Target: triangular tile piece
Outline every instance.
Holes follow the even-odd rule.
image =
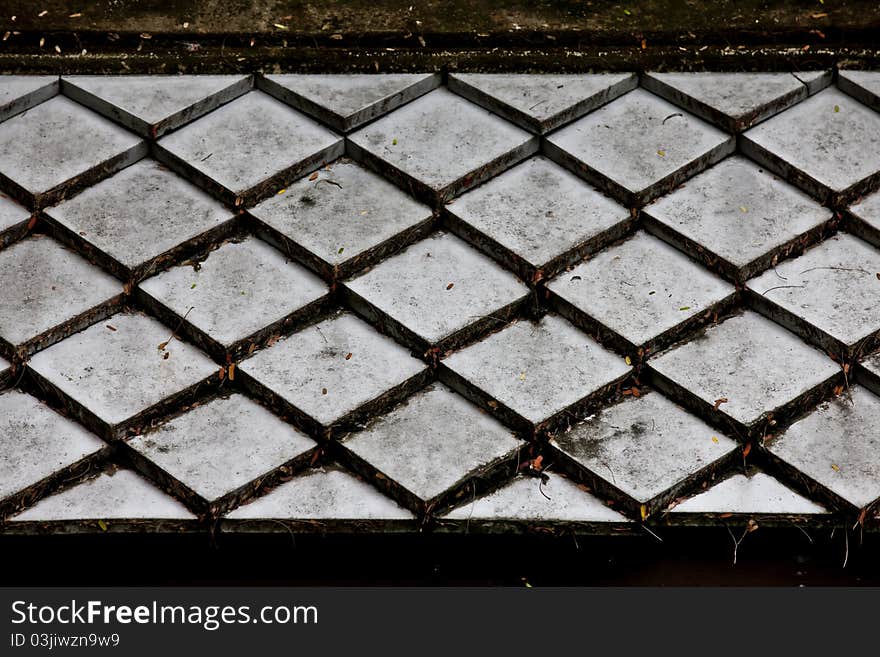
[[[347,132],[412,100],[437,87],[441,82],[438,74],[336,74],[324,75],[302,74],[267,75],[259,80],[260,88],[281,100],[313,116],[339,131]]]
[[[450,74],[449,85],[450,89],[463,96],[531,131],[543,134],[580,117],[637,86],[637,76],[633,73],[616,74],[562,74],[558,75],[500,74]]]
[[[819,71],[806,73],[720,73],[716,72],[652,73],[646,75],[642,84],[649,90],[709,121],[731,132],[740,132],[784,110],[825,87],[830,81],[830,72]]]
[[[0,121],[10,118],[50,98],[58,93],[60,79],[56,76],[24,76],[0,76]]]
[[[839,71],[838,83],[837,84],[840,89],[875,110],[880,111],[880,71]]]
[[[595,497],[578,488],[574,483],[564,477],[551,475],[547,483],[542,485],[539,479],[522,476],[517,478],[511,483],[488,495],[457,507],[444,516],[444,520],[475,521],[502,521],[506,520],[562,522],[617,523],[630,522],[627,518],[604,504]]]
[[[738,474],[726,479],[705,491],[683,502],[672,509],[670,513],[723,514],[761,514],[785,516],[790,515],[823,514],[827,513],[826,509],[790,489],[771,476],[761,472],[757,472],[749,476]]]
[[[197,118],[248,91],[252,85],[251,76],[198,75],[170,76],[81,76],[65,77],[62,81],[64,93],[94,110],[148,138],[156,138]]]

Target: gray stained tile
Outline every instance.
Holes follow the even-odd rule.
[[[849,230],[880,249],[880,190],[860,200],[849,208],[855,220],[850,222]]]
[[[738,515],[781,516],[812,516],[828,514],[827,509],[795,492],[774,478],[762,472],[753,472],[747,475],[738,473],[721,481],[707,490],[681,502],[670,509],[672,516],[693,514],[726,516],[729,514]]]
[[[672,247],[650,235],[641,232],[624,242],[601,252],[550,281],[547,287],[555,298],[557,309],[576,324],[635,356],[637,351],[650,352],[668,345],[694,326],[711,319],[713,315],[733,303],[736,288],[698,265]]]
[[[747,285],[762,312],[822,347],[836,352],[855,353],[878,343],[880,336],[880,250],[850,235],[842,233],[808,250],[799,257],[779,263],[775,269],[749,281]]]
[[[432,211],[381,177],[348,159],[340,159],[292,185],[251,209],[249,213],[257,219],[258,229],[266,239],[277,244],[281,250],[292,255],[328,279],[344,278],[376,262],[426,233],[432,225]]]
[[[703,334],[648,361],[657,384],[684,403],[704,413],[711,413],[733,420],[732,428],[740,433],[760,430],[762,421],[770,415],[779,423],[818,390],[824,390],[836,381],[841,372],[837,364],[821,352],[774,323],[750,310],[705,330]]]
[[[0,249],[1,249],[24,236],[28,231],[28,223],[31,217],[31,213],[25,208],[0,192]]]
[[[744,158],[734,155],[688,181],[679,189],[645,207],[643,212],[648,230],[679,247],[729,278],[742,282],[771,266],[773,261],[784,257],[808,241],[817,239],[834,214],[798,190]]]
[[[255,343],[298,322],[309,318],[319,310],[328,297],[329,289],[323,281],[307,269],[288,260],[283,254],[253,236],[238,242],[228,242],[195,265],[187,264],[175,267],[141,283],[139,288],[150,307],[171,326],[180,325],[194,342],[217,357],[222,359],[227,353],[235,354]]]
[[[560,270],[623,235],[631,225],[631,217],[627,209],[600,193],[570,172],[539,155],[516,166],[447,205],[450,229],[496,259],[513,267],[518,274],[528,282],[552,276]]]
[[[367,465],[364,470],[375,476],[380,475],[402,487],[402,496],[409,501],[409,506],[426,510],[464,489],[470,494],[470,478],[474,475],[488,475],[505,459],[510,460],[523,443],[495,419],[441,384],[436,383],[409,398],[401,405],[373,422],[363,431],[355,433],[344,440],[344,446]],[[508,464],[511,474],[516,466]]]
[[[606,391],[623,380],[631,372],[623,358],[607,350],[560,317],[548,314],[538,322],[521,320],[471,346],[455,353],[441,362],[440,376],[450,385],[501,415],[503,419],[527,430],[551,423],[576,421],[576,408]]]
[[[786,109],[828,85],[831,80],[831,71],[816,71],[792,73],[731,73],[709,72],[650,73],[645,76],[643,82],[644,87],[670,101],[731,132],[740,132]]]
[[[540,480],[520,475],[510,483],[491,493],[472,501],[467,502],[452,510],[442,517],[441,522],[453,521],[464,524],[470,530],[490,529],[510,521],[527,522],[529,527],[543,523],[566,523],[612,525],[631,523],[629,519],[604,504],[598,499],[562,476],[551,474],[549,480],[539,488]]]
[[[282,339],[276,344],[256,353],[241,364],[239,370],[259,388],[258,392],[273,400],[278,399],[311,431],[324,431],[356,416],[358,411],[374,410],[377,404],[390,403],[421,386],[427,374],[426,366],[406,350],[350,313],[341,313]]]
[[[743,134],[741,145],[742,151],[748,156],[783,176],[820,200],[836,203],[849,201],[870,190],[880,178],[880,115],[836,89],[827,89]]]
[[[880,111],[880,71],[854,71],[840,70],[838,74],[837,87],[875,110]]]
[[[337,131],[348,132],[375,118],[383,115],[437,87],[441,80],[438,73],[418,73],[414,74],[287,74],[267,75],[258,80],[258,85],[268,93],[327,124]]]
[[[79,414],[105,438],[115,439],[151,411],[155,411],[191,393],[196,386],[217,376],[219,368],[195,347],[170,337],[173,330],[144,315],[132,313],[119,313],[40,352],[30,360],[29,367],[45,382],[73,402],[72,411]]]
[[[461,344],[487,328],[493,328],[508,318],[529,295],[528,288],[514,276],[455,236],[445,233],[437,233],[411,246],[365,273],[345,283],[345,288],[355,308],[362,314],[386,326],[390,332],[417,350],[436,346],[442,350]]]
[[[536,137],[444,89],[437,89],[351,135],[348,144],[355,158],[368,163],[428,199],[445,201],[471,188],[537,151],[539,142]]]
[[[22,201],[40,207],[56,202],[66,194],[80,187],[94,182],[136,161],[146,154],[147,146],[142,140],[104,118],[59,95],[0,124],[0,181],[6,186],[8,191]]]
[[[59,89],[59,76],[51,76],[9,75],[0,77],[0,121],[4,121],[45,101],[57,94]]]
[[[38,497],[48,482],[54,479],[72,477],[71,472],[75,467],[104,450],[106,444],[78,424],[59,414],[37,399],[16,390],[8,390],[0,395],[0,515],[9,510],[8,506],[9,498],[26,490],[37,488],[41,490],[26,497]]]
[[[121,305],[123,290],[121,284],[80,256],[46,236],[36,235],[16,243],[0,252],[0,343],[9,356],[15,350],[27,355],[47,346],[113,313]]]
[[[676,496],[693,487],[731,459],[737,451],[737,443],[656,392],[651,392],[638,398],[630,397],[557,434],[551,442],[600,481],[595,490],[620,490],[636,504],[629,504],[632,510],[644,517],[658,510]]]
[[[261,91],[252,91],[183,128],[157,141],[157,157],[229,204],[250,205],[275,192],[304,173],[335,159],[343,153],[343,138]]]
[[[120,76],[88,75],[62,77],[63,91],[66,95],[147,138],[157,138],[199,117],[248,91],[252,85],[251,75],[124,75]]]
[[[173,486],[176,479],[212,508],[224,500],[235,499],[236,495],[262,486],[262,480],[270,479],[277,469],[301,459],[317,446],[312,440],[258,404],[238,393],[226,398],[217,398],[186,412],[151,430],[129,440],[128,445],[160,469]]]
[[[629,205],[640,205],[670,190],[687,178],[715,163],[734,150],[735,138],[642,89],[636,89],[547,137],[544,150],[548,156]]]
[[[265,495],[237,508],[226,516],[222,528],[228,531],[289,531],[290,527],[300,526],[305,531],[356,530],[360,531],[410,529],[415,528],[415,518],[412,513],[361,480],[340,468],[332,466],[308,471],[279,486]]]
[[[56,531],[93,533],[139,531],[146,529],[152,531],[177,531],[195,528],[197,518],[182,503],[158,489],[151,483],[133,471],[122,469],[106,472],[66,490],[43,499],[32,507],[9,519],[5,529],[15,531],[19,525],[34,524],[47,525]]]
[[[845,393],[830,401],[823,402],[811,414],[795,423],[768,446],[772,455],[791,466],[857,509],[862,509],[880,498],[880,398],[859,386],[854,386]]]
[[[637,86],[638,79],[635,73],[605,74],[495,74],[455,73],[449,75],[449,88],[459,94],[531,131],[544,134],[582,116]]]
[[[222,238],[233,229],[233,213],[205,193],[153,160],[143,160],[90,188],[77,196],[45,211],[58,237],[91,255],[119,278],[138,280],[214,240]]]

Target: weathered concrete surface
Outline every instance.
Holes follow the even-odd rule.
[[[850,235],[839,234],[808,250],[801,256],[778,264],[776,268],[748,282],[748,289],[752,291],[762,310],[774,319],[823,347],[837,352],[844,351],[859,352],[863,346],[878,341],[873,337],[880,335],[880,250]]]
[[[364,274],[345,283],[345,288],[356,296],[355,307],[369,317],[377,312],[395,324],[399,334],[417,349],[437,345],[444,349],[470,328],[486,324],[486,318],[497,318],[489,325],[496,326],[511,314],[511,309],[528,297],[528,289],[511,274],[454,236],[446,233],[437,233],[409,247],[401,253],[391,257]]]
[[[641,89],[636,89],[549,136],[543,146],[546,154],[628,205],[642,204],[671,189],[688,177],[715,163],[734,150],[734,138],[664,100]]]
[[[255,480],[261,479],[316,447],[313,441],[266,409],[240,394],[212,400],[128,441],[128,445],[208,502],[215,502],[221,498],[232,495]]]
[[[444,201],[480,183],[535,152],[539,146],[536,137],[444,89],[437,89],[351,135],[347,144],[352,155],[414,187],[423,196]]]
[[[233,351],[264,333],[280,332],[286,324],[300,318],[308,318],[316,311],[329,292],[327,285],[313,273],[285,258],[283,254],[255,238],[248,238],[240,242],[228,242],[199,262],[175,267],[141,283],[139,288],[156,302],[170,309],[176,319],[176,325],[185,322],[195,328],[214,353],[223,354]]]
[[[162,138],[157,144],[157,157],[232,205],[251,204],[274,192],[308,171],[333,160],[342,154],[343,142],[339,136],[302,114],[260,91],[252,91],[189,125]]]
[[[21,224],[29,220],[31,213],[25,208],[4,195],[0,193],[0,245],[4,241],[3,234]]]
[[[512,433],[495,419],[441,384],[436,383],[406,400],[402,405],[378,419],[363,431],[354,434],[344,440],[345,447],[376,470],[374,475],[380,474],[397,483],[423,503],[431,505],[450,489],[466,485],[469,476],[476,471],[483,471],[521,447],[523,443],[515,438]]]
[[[767,447],[770,453],[790,465],[852,506],[862,510],[880,497],[880,398],[859,386],[854,386],[841,396],[821,404],[811,414],[795,423]]]
[[[252,76],[69,76],[63,78],[64,94],[147,138],[156,138],[189,122],[248,91],[252,85]]]
[[[776,172],[804,189],[813,196],[834,203],[850,201],[871,189],[880,178],[880,115],[836,89],[826,89],[785,112],[744,133],[740,146],[744,154]]]
[[[762,472],[755,472],[748,475],[736,474],[718,483],[706,490],[674,506],[669,512],[674,516],[680,514],[708,514],[722,516],[726,514],[745,515],[793,516],[827,514],[828,510],[793,491],[774,478]]]
[[[146,153],[146,144],[137,137],[68,99],[60,96],[49,100],[0,124],[0,180],[10,193],[26,203],[40,207],[63,198],[64,194],[85,184],[90,184],[139,159]]]
[[[4,121],[45,101],[58,93],[60,79],[56,76],[26,76],[8,76],[0,77],[0,121]]]
[[[630,227],[630,214],[627,209],[600,193],[573,174],[542,156],[536,156],[518,165],[462,196],[446,206],[451,229],[501,262],[514,262],[517,273],[528,281],[547,278],[586,255],[606,245]]]
[[[288,104],[315,117],[340,132],[348,132],[436,88],[440,83],[440,74],[381,74],[366,76],[359,74],[341,74],[325,75],[303,74],[269,75],[259,78],[260,88]]]
[[[0,305],[0,344],[10,353],[20,350],[25,354],[49,345],[89,324],[96,319],[108,316],[116,310],[121,302],[123,289],[121,285],[105,272],[93,266],[80,256],[46,236],[34,236],[14,244],[0,252],[0,287],[3,291],[3,301]]]
[[[856,221],[851,225],[850,230],[875,246],[880,247],[880,192],[874,192],[850,207],[850,211],[856,217]]]
[[[818,239],[819,229],[834,216],[831,211],[823,207],[799,190],[787,184],[741,156],[733,156],[688,181],[679,189],[643,208],[648,229],[732,279],[742,282],[770,266],[774,259],[783,257],[803,244],[803,240]]]
[[[572,121],[634,88],[639,81],[634,73],[585,75],[507,74],[493,74],[463,73],[449,75],[450,89],[528,130],[543,134]]]
[[[228,227],[233,217],[232,213],[211,197],[154,161],[145,159],[92,187],[75,197],[47,210],[46,214],[59,229],[55,233],[67,242],[82,248],[123,280],[143,278],[169,260],[173,260],[187,252],[189,248],[203,242],[212,234],[218,235]]]
[[[740,132],[784,110],[828,85],[832,77],[830,71],[778,73],[717,73],[713,72],[651,73],[645,76],[643,84],[648,89],[730,132]]]
[[[864,104],[880,112],[880,73],[870,71],[840,70],[838,78],[838,87]]]
[[[381,177],[348,159],[340,159],[295,183],[251,209],[250,213],[260,222],[260,233],[277,244],[281,250],[294,255],[327,279],[344,278],[371,264],[418,237],[430,227],[432,211]]]
[[[606,249],[552,280],[547,286],[551,293],[558,296],[565,305],[564,314],[578,324],[590,329],[597,324],[624,338],[621,346],[633,355],[639,348],[649,351],[668,345],[675,336],[675,329],[686,323],[691,325],[702,317],[711,316],[725,303],[730,303],[736,288],[699,266],[687,257],[653,236],[641,232],[622,243]]]

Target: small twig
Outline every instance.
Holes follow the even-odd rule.
[[[679,112],[678,112],[671,114],[664,118],[662,122],[662,126],[663,125],[670,119],[676,117],[682,117],[683,119],[683,114]]]
[[[761,293],[765,295],[769,292],[777,289],[798,288],[803,288],[807,286],[803,285],[782,285],[780,286],[775,286],[768,289]]]
[[[661,543],[663,543],[663,539],[658,535],[647,527],[646,525],[642,524],[641,527],[648,533],[655,538]]]
[[[322,182],[329,184],[334,185],[339,188],[342,189],[342,185],[338,182],[334,180],[330,179],[320,179],[316,181],[314,186],[317,187],[318,184]]]
[[[195,308],[192,305],[186,312],[181,319],[177,327],[172,332],[168,340],[158,345],[158,349],[163,352],[170,342],[176,337],[176,333],[180,330],[189,313]]]
[[[817,267],[813,267],[800,272],[802,274],[817,270],[833,270],[840,271],[857,272],[866,274],[871,275],[872,272],[859,268],[850,268],[834,266],[821,266]]]

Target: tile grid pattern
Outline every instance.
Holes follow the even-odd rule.
[[[2,527],[12,531],[17,522],[64,518],[63,504],[56,500],[92,485],[118,467],[135,467],[148,479],[184,503],[166,501],[161,513],[155,514],[155,527],[199,526],[195,516],[211,521],[229,512],[229,518],[237,518],[231,528],[248,531],[248,521],[274,519],[256,510],[261,500],[267,500],[285,487],[302,483],[317,474],[303,474],[310,467],[324,466],[327,480],[336,480],[346,471],[355,471],[415,515],[392,504],[377,502],[360,509],[358,517],[342,519],[351,521],[345,527],[358,529],[385,528],[381,521],[389,521],[388,527],[408,518],[423,526],[436,520],[439,527],[468,527],[472,516],[457,510],[445,520],[440,516],[452,506],[481,498],[481,506],[491,508],[496,501],[502,514],[499,518],[526,518],[532,525],[546,522],[554,526],[555,509],[547,509],[547,515],[529,514],[527,509],[519,516],[509,511],[521,498],[511,501],[508,493],[514,486],[522,488],[523,481],[534,481],[528,489],[531,497],[539,491],[543,500],[547,496],[541,486],[553,491],[553,477],[564,481],[567,476],[586,490],[560,490],[564,512],[559,512],[559,526],[597,530],[597,526],[625,525],[626,517],[593,510],[592,514],[580,515],[569,508],[571,495],[581,495],[604,510],[604,505],[586,492],[587,489],[633,520],[644,521],[651,516],[666,522],[674,513],[659,519],[659,513],[674,499],[691,496],[710,484],[713,477],[742,470],[745,464],[769,470],[785,483],[823,504],[850,515],[880,497],[880,491],[859,491],[859,504],[853,503],[844,490],[826,483],[827,476],[816,475],[806,478],[797,466],[797,459],[804,457],[790,446],[790,439],[782,445],[786,448],[775,455],[771,438],[781,433],[798,413],[808,412],[818,405],[833,405],[839,414],[839,399],[857,396],[860,402],[865,395],[872,396],[850,380],[854,373],[866,368],[859,364],[876,346],[880,320],[877,314],[862,318],[865,330],[853,339],[849,334],[838,336],[833,332],[834,324],[823,332],[813,327],[810,314],[800,315],[794,299],[795,310],[786,310],[784,306],[768,308],[769,302],[758,300],[753,288],[751,293],[743,292],[743,280],[731,266],[713,266],[713,257],[698,257],[719,277],[717,285],[736,285],[736,294],[720,289],[707,297],[685,302],[700,307],[698,316],[687,305],[679,305],[682,321],[668,321],[662,327],[664,331],[651,335],[630,332],[623,317],[622,325],[606,320],[602,308],[584,310],[575,301],[564,301],[565,295],[547,285],[541,266],[546,263],[531,261],[517,253],[517,258],[505,259],[510,250],[502,238],[481,232],[475,237],[474,233],[455,228],[462,217],[449,218],[456,215],[457,197],[485,180],[501,180],[505,171],[538,151],[584,177],[590,184],[615,196],[615,202],[630,210],[626,223],[617,231],[606,231],[587,247],[572,250],[572,255],[561,263],[557,261],[547,276],[557,275],[556,282],[582,280],[587,275],[564,270],[594,253],[611,254],[635,234],[639,239],[656,239],[650,233],[670,243],[676,249],[693,256],[694,242],[680,238],[676,231],[662,231],[644,202],[671,192],[676,185],[697,175],[731,152],[728,146],[707,158],[704,153],[682,154],[684,162],[671,170],[653,165],[649,168],[655,179],[645,186],[641,180],[630,185],[613,177],[613,172],[606,176],[595,162],[579,167],[578,124],[583,121],[604,120],[598,113],[614,106],[614,98],[604,96],[600,106],[580,103],[587,115],[578,119],[576,115],[565,118],[574,122],[544,137],[529,136],[527,132],[503,132],[502,144],[483,144],[496,152],[486,152],[479,164],[468,163],[468,169],[453,173],[443,180],[418,180],[418,173],[405,170],[407,158],[395,160],[393,149],[403,137],[381,134],[387,142],[378,146],[369,137],[395,125],[383,125],[419,102],[427,106],[433,87],[423,84],[420,93],[430,93],[415,100],[410,93],[398,102],[385,102],[377,118],[367,125],[360,140],[344,141],[349,157],[381,175],[388,174],[388,178],[427,204],[433,218],[427,225],[422,215],[413,224],[426,226],[418,231],[401,231],[381,242],[381,248],[373,247],[370,257],[350,263],[340,277],[339,270],[320,256],[304,255],[305,250],[292,252],[286,245],[270,239],[281,253],[300,263],[286,263],[290,267],[306,267],[323,279],[327,290],[327,303],[304,305],[308,309],[294,322],[275,324],[272,331],[238,336],[250,340],[250,346],[236,342],[236,349],[223,351],[233,341],[204,347],[214,360],[216,373],[202,380],[201,374],[184,382],[183,379],[160,405],[144,403],[152,412],[145,424],[131,422],[131,416],[119,418],[128,433],[102,432],[100,436],[111,442],[111,449],[94,450],[96,455],[84,473],[80,467],[83,455],[66,462],[49,477],[28,483],[0,504],[0,513],[9,514],[42,498],[45,512],[35,514],[36,506]],[[728,401],[699,400],[695,382],[680,382],[653,367],[649,356],[668,347],[673,347],[667,354],[674,354],[677,348],[686,349],[693,340],[706,339],[699,337],[707,324],[710,337],[715,325],[724,326],[725,318],[746,311],[745,318],[756,310],[801,335],[804,350],[809,342],[829,348],[825,370],[840,370],[831,357],[837,359],[844,367],[841,377],[832,372],[808,386],[808,389],[796,399],[785,399],[788,405],[799,402],[786,414],[764,417],[754,423],[723,412]],[[354,425],[340,422],[336,415],[319,415],[304,409],[304,401],[295,400],[287,407],[279,390],[267,389],[256,366],[249,372],[249,357],[268,356],[272,360],[272,349],[279,349],[293,331],[318,330],[320,337],[315,343],[321,354],[335,349],[344,363],[361,356],[353,351],[343,353],[333,339],[329,342],[319,329],[321,322],[331,322],[352,310],[405,347],[398,358],[413,358],[415,380],[408,374],[404,381],[395,382],[393,375],[370,403],[369,413],[355,418]],[[539,327],[560,313],[574,322],[578,329],[566,329],[590,341],[591,347],[603,359],[616,358],[623,375],[590,384],[603,393],[563,402],[558,408],[548,399],[546,413],[519,413],[517,392],[494,391],[491,385],[475,386],[466,375],[444,376],[444,372],[451,371],[445,364],[449,352],[463,356],[490,334],[495,339],[505,334],[504,326],[512,320],[515,324],[537,321]],[[580,430],[599,413],[613,412],[639,400],[665,399],[667,395],[704,421],[742,443],[738,447],[723,436],[715,444],[725,444],[718,457],[711,457],[708,465],[683,464],[684,471],[652,493],[643,495],[617,482],[613,471],[609,479],[602,469],[608,467],[594,452],[574,456],[564,445],[573,441],[555,439]],[[192,473],[176,472],[172,466],[163,467],[161,441],[143,428],[158,424],[159,435],[175,422],[183,422],[198,411],[192,409],[206,409],[218,395],[235,394],[227,401],[234,409],[227,412],[243,413],[232,401],[242,400],[251,405],[249,397],[258,401],[257,410],[264,405],[295,426],[285,425],[296,435],[297,444],[275,457],[274,465],[268,459],[265,472],[251,472],[238,477],[239,484],[228,490],[197,494],[184,480]],[[203,188],[237,216],[233,243],[266,237],[258,201],[285,192],[276,188],[292,184],[305,174],[313,190],[324,180],[323,189],[344,188],[333,178],[333,166],[313,168],[320,162],[313,153],[297,154],[303,165],[286,166],[279,172],[270,172],[271,184],[258,180],[246,193],[229,195],[230,186],[205,180],[197,164],[172,167],[195,185]],[[432,490],[421,495],[417,490],[431,482],[419,481],[419,473],[409,473],[413,483],[393,479],[378,465],[393,456],[379,450],[359,431],[366,426],[372,440],[383,443],[382,431],[392,431],[398,421],[404,426],[423,417],[407,420],[407,408],[419,408],[421,395],[428,394],[433,402],[429,407],[439,416],[450,412],[450,420],[440,427],[433,426],[435,442],[421,448],[410,445],[413,459],[442,459],[450,471],[435,478],[447,482],[445,490]],[[384,271],[394,279],[394,267],[402,269],[400,276],[407,278],[407,246],[422,247],[427,237],[454,245],[451,247],[463,258],[427,299],[415,301],[410,313],[402,313],[382,298],[382,285],[372,295],[367,286],[348,285],[354,279],[369,271],[374,276]],[[41,350],[64,347],[68,335],[92,323],[93,329],[110,314],[102,304],[103,311],[87,318],[77,317],[78,321],[71,324],[72,316],[49,322],[41,336],[55,333],[55,337],[32,344],[27,351],[15,350],[10,344],[3,355],[12,361],[12,372],[3,378],[7,386],[44,398],[61,411],[76,417],[90,429],[98,431],[98,424],[89,420],[95,410],[87,408],[84,414],[76,410],[90,402],[73,399],[63,386],[47,383],[44,368],[42,371],[35,364],[43,356],[49,355]],[[794,258],[808,246],[819,243],[818,249],[852,227],[846,222],[837,224],[838,217],[852,217],[847,206],[856,198],[846,194],[846,190],[826,193],[826,186],[816,185],[816,177],[801,172],[789,173],[784,165],[778,170],[804,193],[826,204],[833,216],[820,229],[801,233],[801,242],[792,249],[790,244],[772,246],[769,250],[775,254],[763,265],[764,268],[794,262]],[[460,394],[483,406],[481,414],[486,420],[496,423],[488,433],[498,433],[498,445],[510,441],[508,447],[501,449],[489,465],[481,464],[479,459],[461,457],[449,434],[455,432],[455,421],[476,410],[469,406],[461,411],[459,401],[452,404],[463,416],[454,416],[447,396],[457,399]],[[138,279],[123,271],[121,280],[126,294],[123,300],[113,302],[113,310],[122,311],[124,318],[140,317],[139,312],[155,315],[168,327],[169,342],[195,339],[196,329],[189,330],[188,311],[179,305],[164,307],[162,297],[153,295],[157,303],[146,303],[136,286]],[[30,235],[45,231],[58,238],[58,231],[50,209],[41,214],[39,195],[18,199],[33,204],[23,211],[33,213],[37,220],[28,222],[27,231],[4,231],[0,256],[6,256],[18,244],[35,239]],[[229,232],[215,232],[188,251],[174,253],[148,272],[151,274],[179,265],[194,254],[219,253],[229,247]],[[464,299],[448,301],[443,294],[453,293],[457,283],[460,289],[468,283],[452,280],[462,268],[472,267],[486,276],[494,287],[494,293],[478,280],[467,292],[473,296]],[[326,510],[328,517],[322,517],[321,509],[305,509],[302,503],[294,504],[291,518],[308,520],[302,528],[332,527],[333,509]],[[436,298],[434,313],[463,312],[461,321],[453,326],[419,326],[421,316]],[[312,491],[313,496],[329,490],[341,498],[352,497],[352,483],[334,484],[335,488],[310,488],[302,485],[302,491]],[[876,171],[848,186],[861,194],[875,191],[878,180]],[[65,240],[79,256],[102,265],[102,261],[76,238]],[[90,186],[100,178],[111,175],[121,164],[119,158],[107,157],[118,164],[97,173],[91,170],[84,181]],[[640,89],[642,96],[625,96],[621,100],[651,105],[657,98]],[[648,154],[661,159],[679,157],[672,146]],[[816,267],[835,271],[846,269],[845,264],[821,260]],[[667,117],[673,123],[680,119],[687,120],[683,108],[680,113],[673,106]],[[105,474],[79,482],[94,474],[94,462],[104,462]],[[683,259],[674,266],[696,266],[677,251],[667,257]],[[553,143],[555,133],[565,129],[574,137]],[[161,154],[161,145],[155,139],[148,139],[150,153]],[[215,448],[210,444],[191,447],[200,456]],[[201,354],[193,360],[207,373],[208,358]],[[83,526],[105,530],[108,521],[96,520]],[[534,373],[525,369],[516,376],[519,382],[526,382]],[[342,151],[336,147],[324,154],[327,160],[335,159]],[[115,526],[137,526],[137,514]],[[208,425],[192,424],[191,434],[208,431]],[[733,144],[733,138],[719,133],[716,143]],[[3,190],[15,196],[21,190],[14,182]],[[486,302],[472,309],[468,299],[476,297]],[[487,115],[487,123],[505,124],[504,119]],[[108,318],[105,330],[116,333],[113,317]],[[616,80],[617,93],[624,94],[628,89]],[[315,281],[315,299],[321,296],[320,284]],[[389,338],[376,334],[368,340],[385,341]],[[162,514],[181,522],[170,526]],[[45,96],[34,97],[33,102],[49,103]],[[325,387],[315,394],[325,397],[331,393]],[[261,422],[278,421],[271,412]],[[350,290],[360,290],[355,304]],[[120,440],[133,433],[138,437],[130,441]],[[864,284],[861,279],[845,284],[856,286]],[[615,370],[605,359],[602,369]],[[88,98],[80,95],[75,101],[88,103]],[[365,149],[381,149],[365,157]],[[471,101],[443,99],[444,102],[462,103]],[[434,382],[438,377],[453,390]],[[283,504],[267,505],[276,512]],[[870,463],[855,463],[855,467],[870,467]],[[198,152],[198,161],[211,158]],[[589,331],[596,342],[579,332]],[[162,352],[169,347],[163,342],[157,351]],[[575,379],[575,385],[587,385],[586,381]],[[412,349],[414,357],[405,355],[406,349]],[[193,394],[180,396],[180,388]],[[74,192],[79,191],[75,183],[68,188]],[[206,385],[193,389],[189,385],[199,383]],[[235,102],[222,106],[231,111]],[[871,263],[857,268],[866,272]],[[444,276],[442,263],[436,274]],[[206,113],[217,105],[206,104]],[[62,490],[62,494],[52,497],[51,492]],[[254,503],[237,506],[256,497]],[[628,257],[625,252],[611,259]],[[785,107],[776,118],[785,117]],[[271,89],[258,81],[257,87]],[[432,257],[430,250],[420,257]],[[866,287],[865,294],[877,294]],[[708,130],[699,124],[693,129]],[[342,255],[344,246],[340,246],[337,255]],[[849,289],[838,285],[837,292]],[[552,471],[546,464],[554,460]],[[110,274],[120,276],[120,272],[111,270]],[[660,389],[651,392],[652,383]],[[406,436],[395,436],[406,443]],[[181,355],[172,353],[175,362]],[[402,170],[401,176],[390,170]],[[200,283],[194,280],[193,291]],[[649,288],[656,282],[646,281]],[[304,270],[302,276],[313,276]],[[367,113],[372,120],[376,113]],[[772,158],[765,158],[768,167]],[[671,299],[677,292],[668,292]],[[549,339],[558,340],[558,333]],[[357,141],[357,147],[347,148]],[[838,401],[828,401],[837,395]],[[211,430],[223,434],[214,426]],[[650,258],[651,248],[645,250]]]

